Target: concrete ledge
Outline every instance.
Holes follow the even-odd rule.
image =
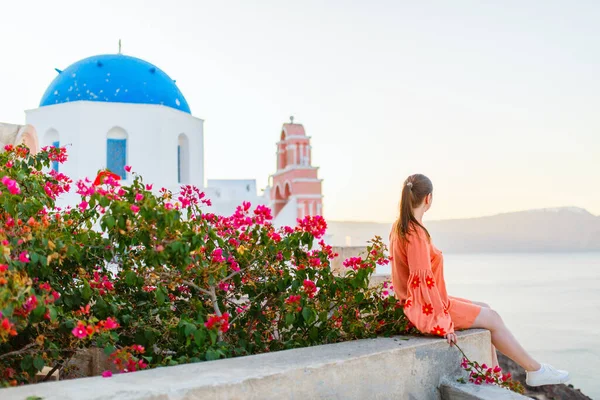
[[[395,337],[363,340],[297,349],[244,357],[155,369],[105,378],[98,377],[39,384],[0,390],[0,398],[4,400],[15,399],[23,400],[28,396],[41,396],[44,400],[57,399],[73,400],[94,399],[98,400],[111,399],[156,399],[383,399],[440,399],[439,387],[442,382],[455,380],[463,374],[460,368],[461,355],[457,349],[449,347],[444,339],[416,337]],[[491,363],[490,335],[488,331],[472,330],[459,333],[459,344],[471,359],[484,363]]]
[[[440,388],[442,400],[486,400],[490,399],[505,400],[519,400],[530,399],[527,397],[494,385],[486,385],[462,384],[455,381],[448,380],[441,385]]]

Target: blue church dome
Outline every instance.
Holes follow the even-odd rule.
[[[175,83],[167,74],[152,64],[137,58],[120,54],[93,56],[76,62],[63,71],[57,69],[58,75],[48,87],[40,102],[40,107],[76,101],[88,101],[164,105],[187,113],[191,113],[187,102]]]

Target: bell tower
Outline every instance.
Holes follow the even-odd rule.
[[[294,215],[301,220],[306,216],[322,215],[323,211],[322,180],[318,178],[318,167],[312,166],[310,138],[306,135],[303,125],[294,123],[294,117],[290,117],[290,123],[283,124],[280,136],[280,140],[277,144],[277,170],[271,177],[271,188],[270,195],[275,217],[283,211],[286,215]]]

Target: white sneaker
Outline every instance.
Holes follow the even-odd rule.
[[[558,370],[550,365],[546,364],[541,364],[540,370],[536,371],[527,371],[526,384],[533,387],[545,385],[561,384],[567,382],[569,379],[569,372],[562,370]]]

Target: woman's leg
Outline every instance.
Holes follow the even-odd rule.
[[[491,309],[482,306],[480,313],[473,324],[472,328],[480,328],[487,329],[491,331],[493,345],[497,348],[504,354],[517,363],[527,371],[538,371],[542,366],[530,356],[518,342],[506,326],[498,313]]]
[[[491,351],[492,353],[492,357],[493,367],[499,366],[498,358],[496,349],[494,345],[492,343],[492,347]],[[473,303],[478,305],[484,308],[490,309],[491,307],[486,303],[482,302],[472,301]]]

